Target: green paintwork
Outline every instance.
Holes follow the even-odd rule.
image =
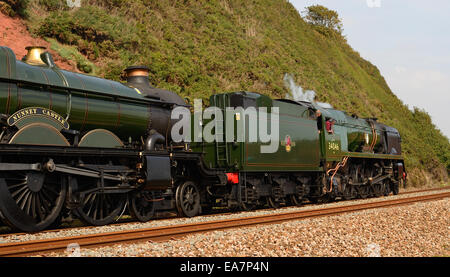
[[[149,104],[154,103],[159,104],[159,100],[151,100],[138,93],[137,91],[118,82],[62,70],[56,67],[40,66],[34,66],[16,60],[13,51],[6,47],[0,47],[0,114],[10,115],[26,107],[40,107],[50,109],[66,118],[72,129],[84,132],[99,128],[106,129],[115,133],[124,141],[133,140],[137,142],[149,127],[151,112]]]
[[[271,105],[279,108],[279,146],[277,152],[269,154],[270,153],[263,154],[260,150],[261,143],[241,143],[244,154],[244,164],[243,169],[247,171],[298,171],[307,170],[309,171],[320,170],[320,159],[319,136],[317,131],[316,122],[308,117],[307,109],[300,106],[294,106],[290,104],[274,100]]]
[[[230,170],[241,170],[250,172],[287,171],[317,171],[321,170],[320,163],[320,158],[319,135],[317,129],[316,121],[310,118],[308,110],[304,107],[270,99],[269,97],[254,93],[238,92],[246,98],[255,100],[256,107],[267,107],[269,112],[271,107],[278,107],[280,123],[278,142],[278,150],[273,153],[261,153],[261,142],[250,142],[247,136],[245,142],[234,142],[227,143],[228,159],[224,161],[225,156],[223,143],[219,143],[220,147],[218,152],[216,143],[202,143],[192,144],[193,151],[201,151],[205,153],[205,160],[206,166],[213,167],[224,167]],[[223,110],[225,106],[230,106],[229,98],[233,93],[212,96],[210,100],[211,106],[218,106]],[[245,116],[245,133],[248,134],[250,124],[257,124],[257,122],[249,122],[248,116]],[[235,128],[235,135],[237,131],[237,123],[236,116],[233,117]],[[239,123],[244,119],[244,115],[239,115]],[[268,117],[268,128],[270,134],[270,117]],[[290,147],[285,143],[290,140]],[[209,122],[205,121],[204,126]]]
[[[346,156],[358,158],[369,158],[403,160],[402,156],[374,153],[369,146],[373,141],[373,131],[370,123],[365,119],[354,118],[341,111],[324,108],[312,103],[307,104],[286,100],[273,100],[266,96],[255,93],[241,92],[212,95],[210,99],[211,106],[217,106],[223,111],[225,107],[233,106],[230,99],[237,95],[245,99],[239,103],[253,103],[252,105],[258,107],[267,107],[269,111],[274,107],[279,107],[279,149],[274,153],[263,154],[260,150],[261,142],[249,142],[247,137],[246,142],[212,143],[192,143],[191,148],[195,151],[203,152],[205,165],[210,168],[224,168],[228,171],[263,172],[319,171],[326,170],[327,166],[342,160]],[[319,133],[317,119],[314,114],[319,109],[322,113],[322,128]],[[326,129],[326,122],[329,118],[336,121],[333,127],[333,132],[329,133]],[[382,142],[382,130],[375,127],[378,136],[375,145],[375,150]],[[245,131],[248,134],[250,124],[249,119],[246,116]],[[233,116],[234,131],[236,135],[238,120]],[[203,126],[207,125],[210,121],[204,120]],[[226,126],[226,121],[231,119],[224,118],[224,126]],[[252,120],[251,124],[257,124],[256,120]],[[323,160],[325,167],[320,164]],[[290,147],[287,146],[290,140]],[[219,134],[223,133],[219,129]]]
[[[119,138],[111,132],[107,130],[101,129],[96,129],[87,133],[80,141],[78,145],[80,147],[89,147],[118,148],[123,147],[123,144]]]
[[[363,152],[363,154],[377,154],[372,152],[369,145],[373,143],[374,136],[372,128],[366,119],[355,118],[346,114],[345,112],[331,109],[322,108],[316,105],[315,107],[321,110],[323,117],[323,125],[324,147],[323,151],[327,161],[340,161],[345,156],[358,157],[359,153]],[[377,134],[376,142],[374,145],[374,150],[381,146],[382,140],[382,131],[375,126],[375,130]],[[336,122],[333,128],[334,133],[328,133],[325,128],[325,122],[329,119],[334,119]],[[397,159],[399,156],[387,155],[393,159]],[[382,157],[379,154],[378,157]]]
[[[36,123],[41,123],[49,125],[53,127],[57,130],[60,131],[63,129],[61,124],[60,124],[56,121],[49,118],[36,116],[34,117],[30,117],[22,120],[15,125],[18,129],[21,129],[31,124]]]
[[[50,125],[42,123],[33,123],[19,130],[11,139],[9,143],[12,144],[17,144],[40,145],[47,145],[68,146],[69,144],[65,138],[61,134],[57,129]]]

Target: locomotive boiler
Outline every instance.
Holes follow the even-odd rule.
[[[16,61],[14,53],[8,48],[2,47],[0,51],[2,65],[0,69],[0,99],[3,104],[0,107],[0,113],[10,115],[25,108],[24,112],[17,113],[13,120],[9,120],[8,124],[19,124],[18,127],[27,124],[18,122],[25,120],[29,112],[37,112],[51,120],[56,118],[39,111],[26,109],[30,107],[38,107],[45,108],[61,116],[57,121],[70,123],[70,129],[76,130],[81,133],[95,129],[105,129],[111,131],[126,143],[139,141],[143,137],[152,129],[165,136],[170,128],[170,110],[172,105],[185,105],[184,100],[172,92],[151,87],[148,80],[148,69],[144,67],[130,67],[126,69],[128,79],[126,84],[82,74],[61,70],[55,66],[51,56],[43,47],[28,47],[28,54],[20,61]],[[80,137],[80,146],[92,140],[89,136],[96,136],[91,133],[87,138]],[[111,138],[109,143],[114,144],[121,143],[115,138]],[[69,130],[69,124],[63,128]]]

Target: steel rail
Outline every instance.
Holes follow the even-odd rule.
[[[43,230],[38,234],[53,233],[63,231],[68,231],[76,229],[85,228],[89,229],[93,228],[97,228],[99,226],[84,225],[74,227],[62,227],[54,229]],[[269,211],[274,210],[274,208],[265,208],[261,209],[245,212],[247,211],[235,212],[215,212],[202,215],[200,216],[208,218],[207,217],[228,215],[252,212]],[[429,192],[445,190],[450,190],[450,186],[444,186],[446,187],[434,188],[430,188],[418,190],[409,191],[405,192],[400,192],[399,195],[415,194],[416,193]],[[137,220],[130,219],[126,219],[121,222],[109,224],[108,226],[119,226],[128,224],[139,223]],[[3,238],[14,235],[15,236],[27,235],[27,233],[21,232],[16,233],[12,232],[10,233],[4,232],[6,233],[0,233],[0,238]],[[169,216],[158,218],[152,220],[173,220],[180,219],[180,217],[175,215],[172,211],[173,216]],[[318,204],[313,204],[305,202],[301,207],[306,207],[308,206],[313,207],[319,205],[326,205],[334,203],[334,202]],[[355,199],[345,201],[351,203],[354,201],[360,201],[374,199],[372,198],[368,198],[366,199]],[[287,209],[295,207],[296,206],[287,206],[276,209],[280,211]]]
[[[409,204],[416,202],[436,200],[450,197],[450,192],[446,192],[436,194],[417,196],[399,199],[378,201],[369,203],[356,204],[336,207],[331,207],[312,210],[307,210],[266,215],[205,222],[193,224],[188,224],[132,230],[67,237],[60,238],[0,244],[0,257],[15,256],[27,256],[47,252],[54,252],[66,250],[69,244],[75,243],[82,247],[89,248],[124,243],[133,243],[141,241],[164,241],[177,238],[196,233],[227,229],[232,228],[246,227],[254,225],[279,223],[290,220],[296,220],[323,216],[327,216],[369,209],[386,207]]]

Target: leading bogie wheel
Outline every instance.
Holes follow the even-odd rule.
[[[138,220],[142,222],[146,222],[153,218],[155,214],[154,203],[155,199],[153,193],[149,191],[140,191],[131,195],[130,204],[130,211],[132,216]]]

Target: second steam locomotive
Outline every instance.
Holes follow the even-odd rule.
[[[277,110],[276,152],[264,153],[260,152],[261,142],[248,139],[245,134],[243,141],[227,139],[229,129],[214,127],[215,141],[178,142],[172,139],[171,132],[177,121],[171,115],[175,107],[190,108],[182,98],[172,92],[152,87],[149,82],[147,67],[139,66],[126,68],[127,82],[122,83],[62,70],[55,65],[50,54],[41,47],[27,47],[29,53],[19,62],[14,53],[8,47],[0,47],[0,217],[8,226],[26,232],[35,232],[57,226],[63,217],[76,217],[91,225],[105,225],[113,222],[126,213],[141,221],[149,221],[158,210],[175,210],[182,216],[192,217],[216,207],[249,210],[264,206],[301,205],[304,201],[325,202],[336,198],[347,199],[372,197],[398,193],[399,185],[405,178],[400,135],[396,129],[377,122],[375,118],[363,119],[334,109],[321,107],[313,103],[280,99],[275,100],[260,94],[249,92],[224,93],[211,96],[210,103],[222,115],[219,123],[228,124],[234,132],[251,133],[255,121],[263,116],[258,111],[253,119],[246,110],[265,108],[265,119]],[[231,117],[224,115],[230,108],[233,112]]]

